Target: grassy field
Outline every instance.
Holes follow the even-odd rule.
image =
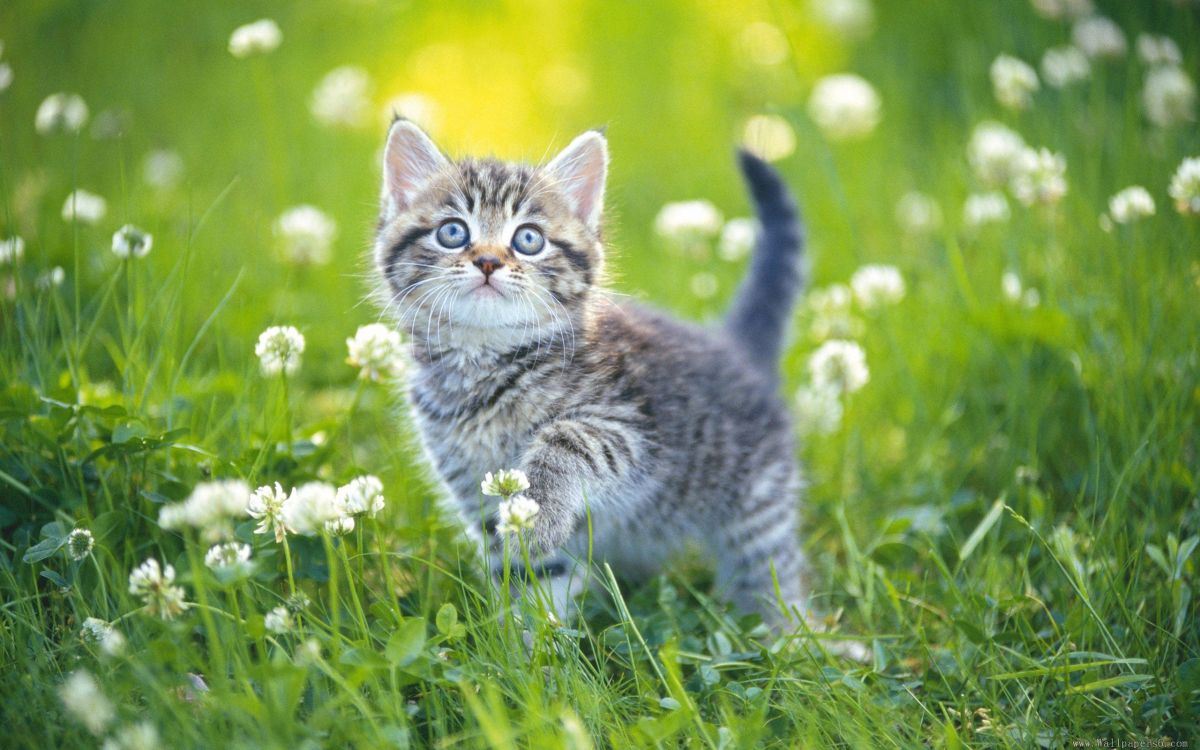
[[[547,0],[529,3],[191,3],[12,0],[0,6],[0,242],[0,265],[0,745],[8,747],[804,747],[1026,747],[1200,737],[1200,645],[1195,588],[1200,534],[1200,206],[1167,190],[1184,157],[1200,156],[1200,134],[1179,71],[1193,80],[1200,64],[1200,8],[1189,1],[1099,2],[1127,48],[1119,55],[1111,31],[1045,15],[1080,2],[877,1],[868,25],[814,11],[864,3]],[[488,586],[453,517],[442,511],[393,389],[347,365],[346,339],[375,318],[367,253],[378,197],[380,149],[390,109],[420,120],[447,150],[540,161],[583,129],[606,124],[612,155],[607,230],[615,289],[699,320],[719,317],[746,264],[703,229],[655,231],[666,203],[703,198],[729,219],[750,211],[731,156],[751,116],[770,115],[748,140],[773,151],[808,217],[813,294],[799,312],[785,364],[787,394],[809,388],[809,358],[827,338],[851,338],[864,350],[870,379],[817,428],[805,421],[805,548],[813,563],[815,603],[840,638],[861,642],[870,657],[854,662],[803,636],[778,638],[707,597],[711,574],[687,564],[650,583],[615,582],[601,569],[578,622],[556,623],[532,608],[505,619],[510,603]],[[160,512],[216,478],[261,485],[343,484],[366,473],[381,478],[387,505],[348,534],[274,537],[239,515],[226,529],[250,551],[249,562],[207,566],[213,534],[159,526]],[[994,121],[1065,162],[1065,195],[1052,163],[995,184],[968,146],[980,122]],[[825,123],[811,95],[827,75],[861,75],[878,94],[879,119],[855,107]],[[307,342],[296,372],[263,376],[254,345],[262,330],[295,325]],[[845,285],[864,264],[894,265],[905,286],[888,304],[843,303]],[[277,50],[231,55],[231,32],[265,16],[283,31]],[[147,255],[112,253],[114,231],[130,223],[154,237]],[[1040,60],[1072,39],[1091,53],[1084,69]],[[66,219],[63,202],[77,188],[105,197],[108,210],[93,222],[83,199]],[[301,238],[279,219],[299,205],[314,205],[332,225],[300,216]],[[87,122],[66,106],[42,104],[55,91],[82,95]],[[1139,201],[1109,206],[1111,195],[1144,185],[1156,210]],[[147,558],[174,569],[174,584],[148,573],[129,578]],[[1003,54],[1031,63],[1042,84],[1029,93],[1027,70],[993,61]],[[1176,75],[1165,114],[1150,79]],[[988,191],[993,222],[963,205]],[[1177,50],[1138,41],[1139,34],[1169,34]]]

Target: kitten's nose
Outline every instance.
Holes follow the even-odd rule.
[[[489,277],[492,273],[503,266],[503,262],[497,257],[489,255],[485,255],[477,258],[473,261],[474,265],[482,271],[485,277]]]

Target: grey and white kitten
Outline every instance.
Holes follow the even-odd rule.
[[[471,532],[496,545],[495,499],[480,496],[484,472],[511,467],[525,471],[531,484],[526,494],[541,506],[528,533],[539,579],[548,583],[554,609],[563,617],[585,578],[582,562],[589,554],[626,576],[653,575],[671,556],[692,545],[714,557],[718,594],[774,623],[782,623],[784,608],[805,607],[804,562],[798,540],[798,498],[801,482],[790,418],[777,393],[777,369],[787,321],[801,285],[800,257],[802,234],[793,200],[775,170],[745,151],[738,158],[757,210],[761,230],[749,272],[722,326],[701,327],[642,306],[613,301],[602,286],[605,253],[601,233],[608,145],[600,132],[584,132],[548,164],[535,166],[484,159],[449,160],[413,123],[399,119],[390,130],[385,151],[382,208],[374,252],[384,310],[410,338],[413,363],[408,402],[426,452]]]

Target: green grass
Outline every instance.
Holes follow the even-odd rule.
[[[1091,80],[1068,90],[1041,89],[1023,114],[1002,111],[989,90],[988,65],[1002,51],[1036,63],[1045,48],[1069,41],[1069,26],[1038,18],[1025,2],[877,2],[876,32],[862,43],[839,42],[794,3],[573,2],[537,4],[173,4],[10,1],[0,8],[3,54],[16,79],[0,97],[0,237],[25,237],[25,259],[0,273],[0,744],[16,747],[95,747],[102,741],[65,713],[57,690],[71,671],[89,671],[117,710],[113,730],[144,719],[173,747],[1031,747],[1090,740],[1200,737],[1200,661],[1193,547],[1200,530],[1200,255],[1200,221],[1174,212],[1165,187],[1182,157],[1200,154],[1196,124],[1156,131],[1139,114],[1143,66],[1135,57],[1095,66]],[[863,319],[871,383],[849,398],[841,429],[806,443],[805,535],[818,607],[873,654],[864,665],[767,633],[706,597],[710,574],[684,566],[644,585],[598,577],[580,621],[559,626],[527,606],[519,618],[486,583],[453,518],[442,511],[389,389],[356,381],[343,340],[376,315],[365,298],[383,115],[349,132],[318,125],[307,111],[308,94],[327,70],[357,64],[374,78],[373,107],[406,90],[430,95],[443,109],[435,134],[448,150],[538,159],[584,128],[607,123],[613,159],[609,203],[615,287],[696,319],[719,316],[744,266],[675,253],[653,234],[653,216],[666,201],[704,197],[733,217],[749,210],[730,157],[741,121],[761,111],[783,115],[797,131],[797,152],[778,163],[805,205],[815,286],[845,281],[864,262],[896,264],[907,279],[906,299]],[[312,600],[288,635],[267,633],[263,616],[293,594],[281,548],[243,523],[237,537],[254,545],[253,572],[230,580],[206,569],[201,539],[158,528],[157,510],[211,476],[293,486],[318,477],[338,484],[367,471],[384,479],[388,510],[341,540],[290,538],[295,588]],[[959,226],[961,200],[977,188],[964,155],[972,125],[993,118],[1065,156],[1070,193],[1050,212],[1018,207],[1007,224],[974,234]],[[804,112],[807,93],[820,75],[853,69],[879,88],[885,118],[867,140],[830,145]],[[339,222],[333,265],[313,269],[282,262],[270,225],[285,208],[302,203],[317,204]],[[1127,32],[1170,33],[1193,74],[1200,62],[1200,23],[1193,8],[1159,3],[1101,3]],[[174,565],[192,608],[171,623],[149,616],[128,592],[128,573],[149,556]],[[270,324],[296,324],[309,341],[302,369],[286,385],[258,374],[254,338]],[[82,135],[36,135],[36,106],[53,91],[79,91],[93,110]],[[738,55],[737,33],[758,19],[786,30],[792,49],[785,64],[763,68]],[[1159,203],[1156,217],[1106,233],[1097,222],[1111,193],[1143,183]],[[225,51],[230,30],[264,15],[278,19],[285,41],[272,55],[237,61]],[[897,198],[915,188],[935,197],[946,220],[933,236],[906,237],[893,214]],[[183,155],[185,178],[174,190],[152,190],[140,177],[144,153],[165,146]],[[108,197],[110,215],[96,228],[62,221],[62,199],[78,185]],[[131,221],[156,237],[148,257],[122,263],[108,251],[112,231]],[[815,342],[802,313],[785,364],[788,391],[802,384]],[[79,632],[87,616],[116,622],[129,646],[109,657]],[[1041,293],[1032,310],[1004,301],[999,277],[1008,268]],[[56,542],[74,526],[92,530],[96,548],[76,562]],[[702,270],[718,277],[716,297],[695,298],[688,280]],[[97,140],[92,127],[106,109],[125,124],[119,136]],[[63,286],[39,291],[34,279],[56,264],[66,270]]]

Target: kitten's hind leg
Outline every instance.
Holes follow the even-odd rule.
[[[807,611],[807,588],[804,581],[806,565],[798,538],[798,527],[794,496],[784,485],[771,499],[763,498],[766,503],[755,503],[752,497],[742,506],[755,511],[729,520],[722,528],[717,543],[716,593],[744,612],[758,612],[769,625],[777,628],[785,625],[792,619],[791,612],[796,609],[802,617]]]

